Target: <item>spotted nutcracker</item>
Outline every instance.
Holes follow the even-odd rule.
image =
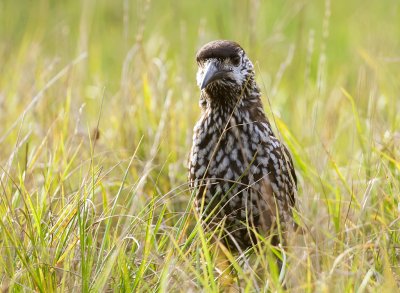
[[[203,222],[210,230],[218,226],[223,228],[223,237],[225,242],[231,249],[242,250],[255,245],[257,232],[265,236],[277,227],[278,221],[283,228],[294,225],[292,217],[292,210],[294,206],[297,180],[290,154],[287,149],[274,134],[262,106],[260,90],[255,81],[254,66],[240,45],[232,41],[218,40],[204,45],[198,52],[196,57],[198,66],[197,83],[201,90],[200,99],[202,114],[194,128],[193,143],[189,160],[189,183],[192,191],[196,192],[196,206],[202,217]]]

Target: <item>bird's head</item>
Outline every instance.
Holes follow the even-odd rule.
[[[218,100],[225,99],[236,101],[238,99],[246,86],[253,81],[254,73],[254,69],[253,65],[240,45],[232,41],[221,40],[217,40],[206,44],[197,53],[196,59],[198,64],[197,79],[197,83],[203,93],[204,91],[209,98]]]

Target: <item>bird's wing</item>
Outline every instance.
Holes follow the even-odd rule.
[[[295,191],[297,187],[297,178],[290,153],[285,145],[280,142],[279,139],[274,136],[270,136],[271,141],[277,146],[271,152],[273,159],[271,157],[268,164],[269,174],[269,178],[275,185],[276,183],[274,192],[279,200],[287,201],[288,206],[294,207],[295,203]]]
[[[284,157],[289,169],[290,174],[290,180],[291,180],[293,185],[293,189],[297,189],[297,178],[296,173],[294,167],[293,161],[290,153],[286,146],[282,144],[284,152]],[[296,205],[295,204],[295,191],[293,190],[294,191],[290,193],[290,200],[289,204],[292,206]]]

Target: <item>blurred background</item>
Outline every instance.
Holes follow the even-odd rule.
[[[398,1],[229,1],[93,1],[0,1],[0,70],[2,74],[0,81],[0,141],[3,159],[8,157],[21,135],[29,133],[30,146],[40,143],[53,123],[63,120],[60,116],[67,106],[69,121],[64,120],[64,139],[74,139],[73,133],[85,136],[94,135],[99,120],[99,146],[104,151],[132,153],[142,139],[138,154],[143,161],[155,159],[158,167],[163,166],[166,173],[171,172],[164,191],[176,183],[185,181],[185,162],[191,142],[191,130],[199,114],[198,102],[199,92],[195,83],[195,51],[207,42],[216,39],[229,39],[239,42],[254,62],[266,110],[282,119],[286,133],[299,143],[305,152],[297,151],[303,159],[312,153],[311,160],[320,173],[324,171],[326,159],[326,149],[336,152],[335,159],[341,164],[356,158],[360,147],[368,148],[357,136],[357,132],[363,131],[363,139],[382,143],[385,133],[390,138],[399,128],[399,82],[400,22]],[[357,128],[354,117],[354,109],[361,122],[366,122],[366,129]],[[351,95],[352,101],[347,98],[344,91]],[[24,112],[33,100],[33,107]],[[164,112],[163,126],[159,127]],[[150,155],[149,150],[153,145],[154,151]],[[56,77],[54,84],[48,85]]]
[[[350,116],[344,113],[350,104],[341,92],[342,87],[353,96],[357,110],[362,117],[369,117],[370,128],[379,136],[387,130],[394,131],[394,120],[398,111],[400,34],[399,1],[258,1],[94,1],[0,1],[0,68],[2,75],[0,81],[1,129],[6,131],[35,95],[63,68],[78,58],[83,57],[65,73],[56,84],[48,89],[29,115],[36,115],[35,119],[25,118],[36,125],[22,124],[40,137],[57,114],[60,106],[69,97],[72,109],[71,114],[79,123],[76,127],[87,135],[87,127],[95,129],[102,98],[104,105],[100,124],[102,141],[113,149],[133,149],[143,134],[144,142],[151,141],[165,104],[166,97],[170,96],[166,130],[174,134],[162,132],[163,150],[173,160],[181,159],[187,152],[191,128],[199,112],[197,105],[199,93],[195,85],[196,65],[194,61],[196,50],[206,42],[216,39],[231,39],[241,44],[256,65],[257,77],[263,92],[265,106],[268,97],[275,113],[282,118],[296,138],[306,147],[313,145],[316,135],[328,144],[338,144],[346,161],[350,155],[347,145],[352,143],[351,136],[341,134],[349,131]],[[38,115],[44,108],[47,115]],[[10,145],[13,145],[12,136],[8,136]],[[387,119],[393,122],[385,126]]]
[[[112,214],[140,215],[151,199],[159,200],[159,208],[166,204],[165,224],[174,226],[190,197],[186,187],[186,162],[191,143],[192,129],[200,114],[198,104],[199,92],[195,80],[196,67],[195,53],[203,44],[216,39],[229,39],[240,43],[255,65],[257,79],[263,94],[264,108],[293,155],[299,179],[299,203],[303,221],[312,226],[318,222],[322,240],[339,235],[349,225],[354,228],[353,242],[381,239],[377,235],[398,216],[397,206],[399,198],[400,92],[400,6],[399,0],[369,1],[354,0],[216,1],[85,0],[81,1],[20,0],[16,1],[1,0],[0,5],[0,170],[4,206],[0,214],[6,217],[0,239],[5,243],[13,239],[28,248],[29,239],[20,240],[17,228],[14,236],[6,235],[3,229],[15,227],[13,221],[24,223],[21,215],[6,212],[27,209],[25,216],[36,214],[40,233],[55,233],[53,243],[43,237],[41,244],[52,248],[61,236],[63,250],[72,242],[56,233],[64,219],[70,217],[64,211],[74,211],[74,205],[83,195],[93,203],[95,213],[89,217],[94,223],[102,216]],[[316,266],[314,271],[316,278],[332,265],[332,259],[323,259],[326,265]],[[2,250],[2,266],[17,257],[14,252]],[[15,184],[36,200],[29,208]],[[16,263],[14,269],[0,269],[0,273],[11,277],[19,269]],[[356,262],[353,270],[364,273],[370,268]],[[357,227],[361,220],[376,227]],[[59,265],[57,254],[47,262]],[[347,242],[336,251],[338,255],[349,246]],[[333,251],[332,246],[324,242],[327,253]],[[141,228],[132,224],[138,236]],[[89,172],[93,181],[87,180]]]

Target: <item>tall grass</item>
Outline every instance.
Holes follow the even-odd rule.
[[[232,282],[243,291],[344,292],[395,292],[400,282],[399,235],[400,163],[400,52],[400,3],[396,1],[256,1],[105,1],[30,1],[0,1],[0,281],[2,290],[51,292],[92,291],[217,291],[226,288],[224,276],[232,271]],[[233,39],[242,45],[255,63],[265,108],[276,130],[291,150],[299,179],[297,221],[304,232],[289,236],[286,249],[271,246],[267,236],[246,260],[215,247],[211,232],[203,230],[192,207],[193,197],[186,184],[186,160],[191,142],[191,130],[199,114],[194,57],[196,49],[205,42],[216,38]],[[283,271],[276,266],[276,256],[282,259]]]

